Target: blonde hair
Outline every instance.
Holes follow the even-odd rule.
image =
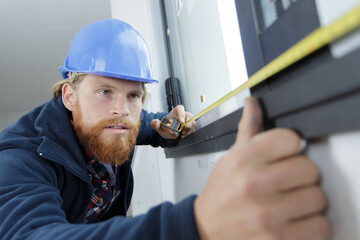
[[[73,76],[70,72],[69,77],[69,78],[64,79],[54,84],[52,90],[54,100],[55,99],[57,99],[62,93],[62,88],[64,84],[69,84],[75,91],[79,84],[82,80],[85,75],[86,74],[76,73]],[[142,85],[144,92],[142,99],[142,103],[144,103],[146,99],[147,92],[146,89],[145,84],[146,83],[142,82]]]
[[[75,74],[75,76],[74,77],[70,77],[57,82],[57,83],[54,84],[52,90],[54,100],[55,99],[57,99],[62,93],[62,88],[64,84],[68,84],[75,90],[83,78],[84,76],[84,74]]]

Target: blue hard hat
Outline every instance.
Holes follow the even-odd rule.
[[[58,69],[64,79],[68,77],[69,72],[85,73],[109,77],[119,78],[127,80],[138,81],[148,83],[159,82],[152,78],[151,64],[149,52],[146,43],[139,33],[132,27],[128,24],[118,19],[107,19],[94,22],[84,27],[77,33],[72,41],[66,58],[63,60],[63,65]]]

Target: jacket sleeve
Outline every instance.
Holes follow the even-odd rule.
[[[143,109],[140,116],[141,120],[140,128],[139,133],[137,140],[137,145],[150,145],[154,147],[159,147],[157,146],[166,147],[171,147],[176,145],[178,141],[176,140],[170,140],[162,138],[155,130],[151,128],[150,124],[151,120],[156,119],[162,120],[160,119],[168,114],[169,113],[162,112],[154,113],[150,113]]]
[[[66,179],[62,179],[59,168],[54,167],[54,163],[40,157],[35,153],[20,149],[0,151],[0,233],[1,239],[64,239],[68,240],[75,239],[177,239],[198,239],[198,235],[193,210],[193,202],[196,196],[191,196],[177,204],[165,203],[150,209],[148,213],[132,218],[114,217],[102,222],[94,224],[70,223],[66,220],[66,215],[62,209],[61,185],[66,184]],[[80,193],[74,191],[74,195]]]

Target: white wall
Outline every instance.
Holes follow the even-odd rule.
[[[360,179],[359,175],[360,163],[360,151],[358,144],[360,141],[360,130],[347,133],[337,134],[322,140],[313,142],[310,144],[306,153],[309,157],[315,161],[319,168],[322,175],[321,184],[327,195],[329,203],[329,207],[327,214],[331,222],[333,229],[333,237],[330,239],[343,240],[351,240],[360,239]]]

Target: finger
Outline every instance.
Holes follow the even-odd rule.
[[[258,101],[255,97],[249,97],[245,99],[245,103],[241,119],[238,125],[238,131],[236,140],[236,144],[242,144],[247,141],[260,131],[262,127],[262,113],[260,105]]]
[[[182,137],[184,137],[192,133],[193,132],[194,132],[196,126],[196,122],[194,121],[192,121],[185,125],[182,131]],[[191,113],[186,112],[185,115],[185,122],[189,121],[193,116]]]
[[[298,154],[301,146],[301,138],[296,132],[289,129],[279,128],[274,129],[270,130],[258,134],[251,139],[251,145],[249,150],[252,154],[252,158],[256,159],[260,162],[265,162],[269,163],[283,159],[294,156]]]
[[[318,181],[319,175],[318,169],[314,163],[304,156],[296,156],[282,161],[276,162],[268,166],[262,174],[262,178],[264,183],[263,190],[265,192],[278,191],[276,192],[286,191],[301,187],[307,186],[311,184],[314,184]]]
[[[314,239],[315,240],[328,239],[329,235],[330,237],[331,228],[329,223],[324,216],[320,215],[314,215],[312,217],[293,222],[288,225],[283,231],[282,234],[281,239],[294,240],[304,240],[302,239],[310,240]]]
[[[190,122],[191,128],[184,131],[183,129],[182,133],[182,138],[183,138],[191,134],[195,131],[196,126],[196,122],[194,121],[195,122],[191,123]]]
[[[277,201],[277,207],[275,207],[280,215],[280,221],[285,222],[289,222],[298,220],[315,214],[319,214],[325,210],[327,203],[325,196],[322,190],[317,186],[310,186],[302,188],[289,192],[280,195],[281,200]]]
[[[186,133],[187,132],[192,128],[192,124],[195,122],[193,121],[188,123],[184,126],[183,131],[184,129]],[[185,122],[186,122],[192,118],[192,114],[191,114],[187,112],[185,112]]]
[[[188,133],[189,133],[189,134],[194,132],[197,124],[194,120],[191,124],[191,128]]]
[[[185,109],[183,105],[177,105],[169,114],[169,116],[173,118],[178,120],[181,123],[185,123]]]
[[[187,112],[185,112],[185,122],[189,121],[193,116],[191,113]]]

